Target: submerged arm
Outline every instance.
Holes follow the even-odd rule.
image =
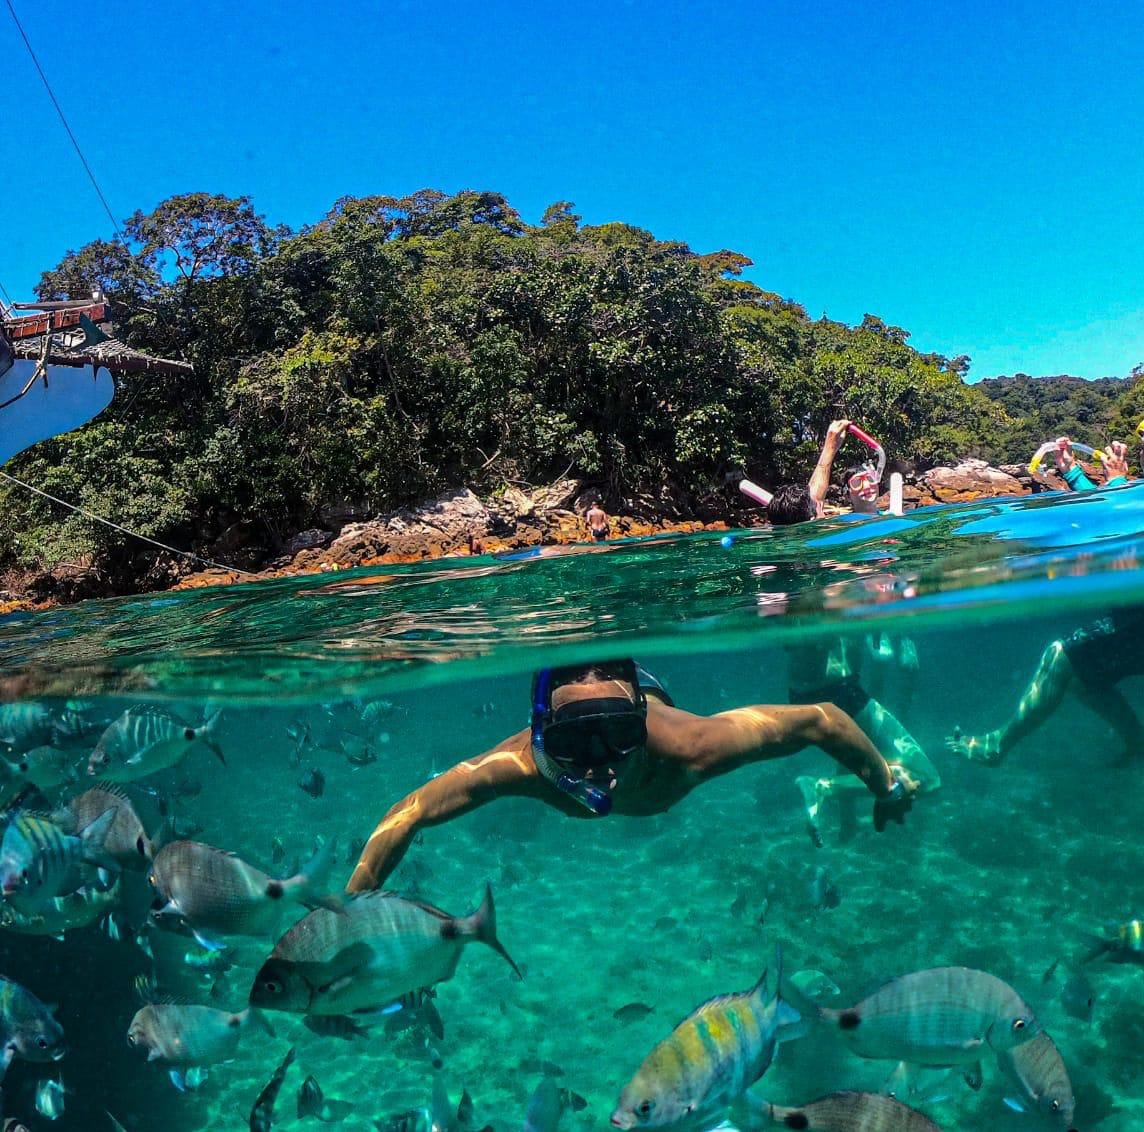
[[[858,777],[876,797],[887,796],[893,788],[895,779],[890,766],[850,716],[832,703],[805,705],[758,705],[736,709],[701,720],[696,751],[696,769],[705,778],[723,774],[751,762],[790,756],[809,746],[817,746]]]
[[[462,762],[424,784],[390,808],[367,840],[347,887],[348,891],[355,892],[379,887],[400,862],[417,832],[426,827],[440,824],[462,815],[502,795],[542,795],[543,785],[531,757],[528,732],[522,732],[505,741],[495,749],[474,759]]]

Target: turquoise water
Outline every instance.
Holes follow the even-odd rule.
[[[955,725],[973,733],[1005,722],[1048,642],[1142,596],[1138,532],[1144,529],[1144,489],[1117,491],[921,509],[900,519],[821,522],[794,529],[650,539],[498,558],[450,560],[113,601],[0,619],[0,688],[58,709],[70,698],[110,720],[131,705],[153,702],[192,724],[217,709],[225,768],[205,748],[127,788],[154,833],[160,797],[179,833],[231,851],[278,876],[310,854],[316,835],[337,840],[334,888],[346,881],[360,844],[389,806],[433,774],[493,746],[528,723],[530,673],[540,665],[631,654],[661,678],[681,708],[702,714],[786,700],[790,650],[885,633],[914,640],[918,671],[878,670],[863,680],[912,732],[942,776],[941,789],[919,797],[905,824],[874,833],[864,796],[852,830],[828,802],[815,848],[795,777],[829,774],[831,761],[818,750],[748,766],[703,786],[664,815],[575,822],[530,800],[503,798],[419,836],[389,885],[456,914],[474,909],[488,880],[496,897],[499,937],[526,975],[520,982],[490,949],[467,947],[455,977],[437,987],[444,1039],[375,1022],[368,1038],[348,1042],[311,1033],[292,1014],[271,1014],[276,1037],[249,1029],[233,1061],[213,1067],[199,1090],[183,1094],[125,1043],[139,974],[178,998],[239,1010],[274,939],[234,944],[228,970],[212,982],[184,964],[188,938],[150,930],[151,959],[126,930],[114,941],[98,922],[56,938],[0,932],[7,975],[58,1007],[70,1050],[58,1065],[14,1061],[3,1088],[7,1114],[49,1127],[31,1106],[36,1082],[59,1075],[70,1092],[58,1128],[110,1128],[106,1108],[130,1130],[246,1128],[253,1101],[290,1045],[298,1051],[275,1110],[275,1128],[314,1126],[294,1116],[297,1091],[307,1073],[352,1107],[337,1126],[359,1130],[429,1102],[435,1073],[455,1103],[468,1088],[476,1127],[519,1128],[545,1062],[587,1104],[562,1116],[561,1129],[605,1128],[619,1093],[647,1052],[701,1001],[752,985],[781,942],[787,974],[818,969],[841,989],[826,1005],[849,1005],[890,976],[942,964],[982,968],[1014,985],[1055,1040],[1073,1079],[1077,1129],[1126,1132],[1144,1127],[1139,1085],[1144,970],[1100,961],[1084,967],[1095,999],[1090,1020],[1067,1008],[1062,988],[1095,931],[1136,915],[1144,766],[1121,760],[1110,727],[1073,695],[998,767],[969,762],[944,748]],[[823,1028],[785,1045],[756,1092],[788,1105],[840,1088],[882,1089],[894,1065],[856,1058]],[[1033,1129],[1060,1126],[1004,1106],[1015,1091],[987,1056],[981,1089],[925,1079],[913,1101],[943,1128]],[[49,804],[87,787],[87,749],[72,754],[80,782],[45,788]],[[313,768],[325,776],[317,798],[297,784]],[[816,871],[825,870],[838,898],[822,901]],[[1121,689],[1141,708],[1141,680],[1131,677]]]

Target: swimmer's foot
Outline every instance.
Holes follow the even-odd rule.
[[[987,732],[979,736],[963,735],[959,728],[955,728],[952,734],[945,739],[946,749],[971,761],[998,766],[1005,756],[1000,748],[1000,733],[996,731]]]

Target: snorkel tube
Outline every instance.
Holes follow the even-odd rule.
[[[886,457],[883,446],[861,428],[851,423],[848,427],[848,432],[870,448],[874,455],[876,463],[873,469],[879,488],[885,471]]]
[[[576,778],[558,766],[546,752],[544,747],[543,730],[549,709],[552,680],[552,668],[544,668],[538,672],[534,682],[531,721],[531,743],[534,762],[542,775],[559,790],[575,799],[597,816],[607,816],[612,808],[612,799],[606,791],[590,783],[585,778]]]
[[[1046,441],[1036,452],[1028,464],[1027,469],[1030,475],[1036,476],[1044,459],[1049,454],[1057,450],[1057,441]],[[1103,452],[1080,442],[1070,442],[1069,446],[1072,451],[1088,457],[1093,461],[1098,461],[1104,456]],[[1140,434],[1140,428],[1144,426],[1143,420],[1137,430]]]

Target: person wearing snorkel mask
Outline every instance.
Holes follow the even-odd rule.
[[[892,668],[908,676],[918,671],[917,651],[911,638],[881,634],[863,641],[844,638],[787,646],[789,697],[792,705],[830,701],[849,714],[879,749],[906,769],[921,790],[931,793],[941,786],[940,774],[919,743],[892,711],[868,692],[862,681],[864,662],[873,661],[883,670]],[[850,419],[838,419],[830,423],[813,475],[804,489],[805,500],[792,489],[787,497],[779,487],[767,511],[773,526],[785,526],[824,516],[823,505],[837,454],[845,439],[853,431]],[[816,846],[823,846],[822,809],[831,798],[842,806],[842,829],[851,824],[850,804],[854,801],[853,780],[847,775],[799,776],[795,781],[805,806],[808,832]],[[880,472],[872,462],[850,468],[845,481],[855,520],[879,515]],[[884,468],[884,452],[878,466]]]
[[[703,717],[677,708],[659,682],[629,659],[540,670],[533,680],[531,725],[480,756],[465,760],[422,785],[389,809],[366,843],[346,889],[352,892],[378,888],[396,867],[419,830],[456,818],[500,796],[532,797],[572,817],[647,816],[665,812],[701,784],[750,763],[792,755],[810,746],[818,746],[861,782],[874,799],[874,823],[880,832],[890,820],[901,822],[912,803],[916,782],[902,767],[887,762],[855,722],[834,704],[754,705]]]

